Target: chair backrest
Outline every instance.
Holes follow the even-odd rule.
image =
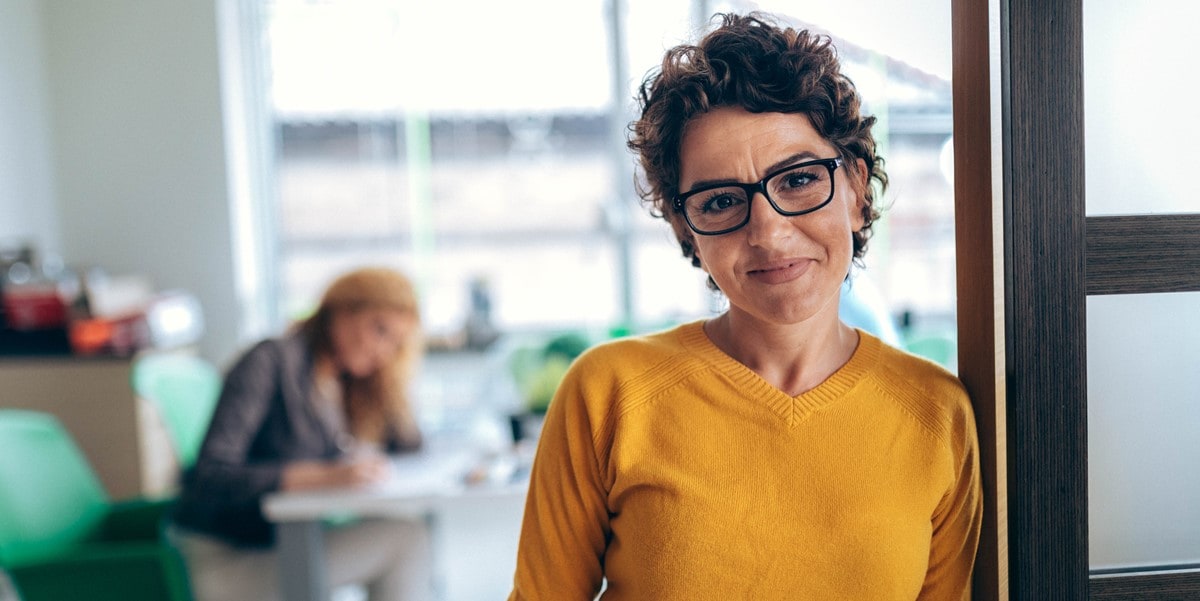
[[[957,341],[952,333],[928,333],[919,334],[908,339],[905,344],[905,349],[912,353],[922,356],[936,362],[949,369],[954,370],[957,364]]]
[[[108,512],[110,500],[85,458],[67,431],[54,416],[36,411],[0,409],[0,565],[15,565],[31,560],[51,556],[87,537]]]
[[[199,357],[179,354],[151,354],[138,359],[133,367],[132,386],[136,393],[154,403],[162,416],[175,448],[181,467],[188,468],[194,463],[198,454],[218,399],[222,382],[218,370],[209,362]]]

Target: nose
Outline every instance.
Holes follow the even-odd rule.
[[[392,356],[393,352],[389,346],[385,344],[378,344],[373,350],[371,354],[371,365],[373,371],[380,369],[385,365],[388,359]]]
[[[750,201],[750,215],[746,227],[748,243],[752,246],[768,246],[775,240],[789,235],[792,229],[789,217],[779,214],[770,203],[762,192],[756,192]]]

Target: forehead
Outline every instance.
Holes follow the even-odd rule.
[[[354,323],[358,325],[380,324],[390,327],[404,327],[414,322],[414,317],[408,312],[386,307],[369,307],[356,310],[345,310],[338,313],[344,321]]]
[[[680,148],[680,186],[685,190],[688,183],[701,179],[735,177],[739,179],[762,174],[768,167],[797,154],[808,153],[814,158],[833,157],[833,146],[817,132],[808,116],[803,113],[751,113],[739,107],[722,107],[693,118],[685,129]]]

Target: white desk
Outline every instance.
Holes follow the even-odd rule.
[[[464,478],[468,471],[479,465],[481,458],[473,453],[432,451],[398,458],[394,462],[393,476],[387,483],[367,488],[278,493],[267,496],[262,503],[266,517],[277,525],[282,597],[290,601],[329,601],[331,591],[325,561],[322,519],[349,514],[362,517],[424,518],[433,530],[439,527],[440,514],[457,506],[489,500],[511,502],[524,499],[528,481],[517,472],[515,478],[508,477],[519,462],[515,456],[495,463],[493,477],[479,484],[467,485]]]

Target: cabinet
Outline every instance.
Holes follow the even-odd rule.
[[[132,388],[131,375],[135,359],[110,357],[39,356],[35,357],[0,357],[0,408],[14,408],[41,411],[55,415],[73,436],[111,497],[118,500],[142,496],[158,497],[172,494],[177,486],[179,467],[170,439],[159,413],[150,401],[137,397]]]

